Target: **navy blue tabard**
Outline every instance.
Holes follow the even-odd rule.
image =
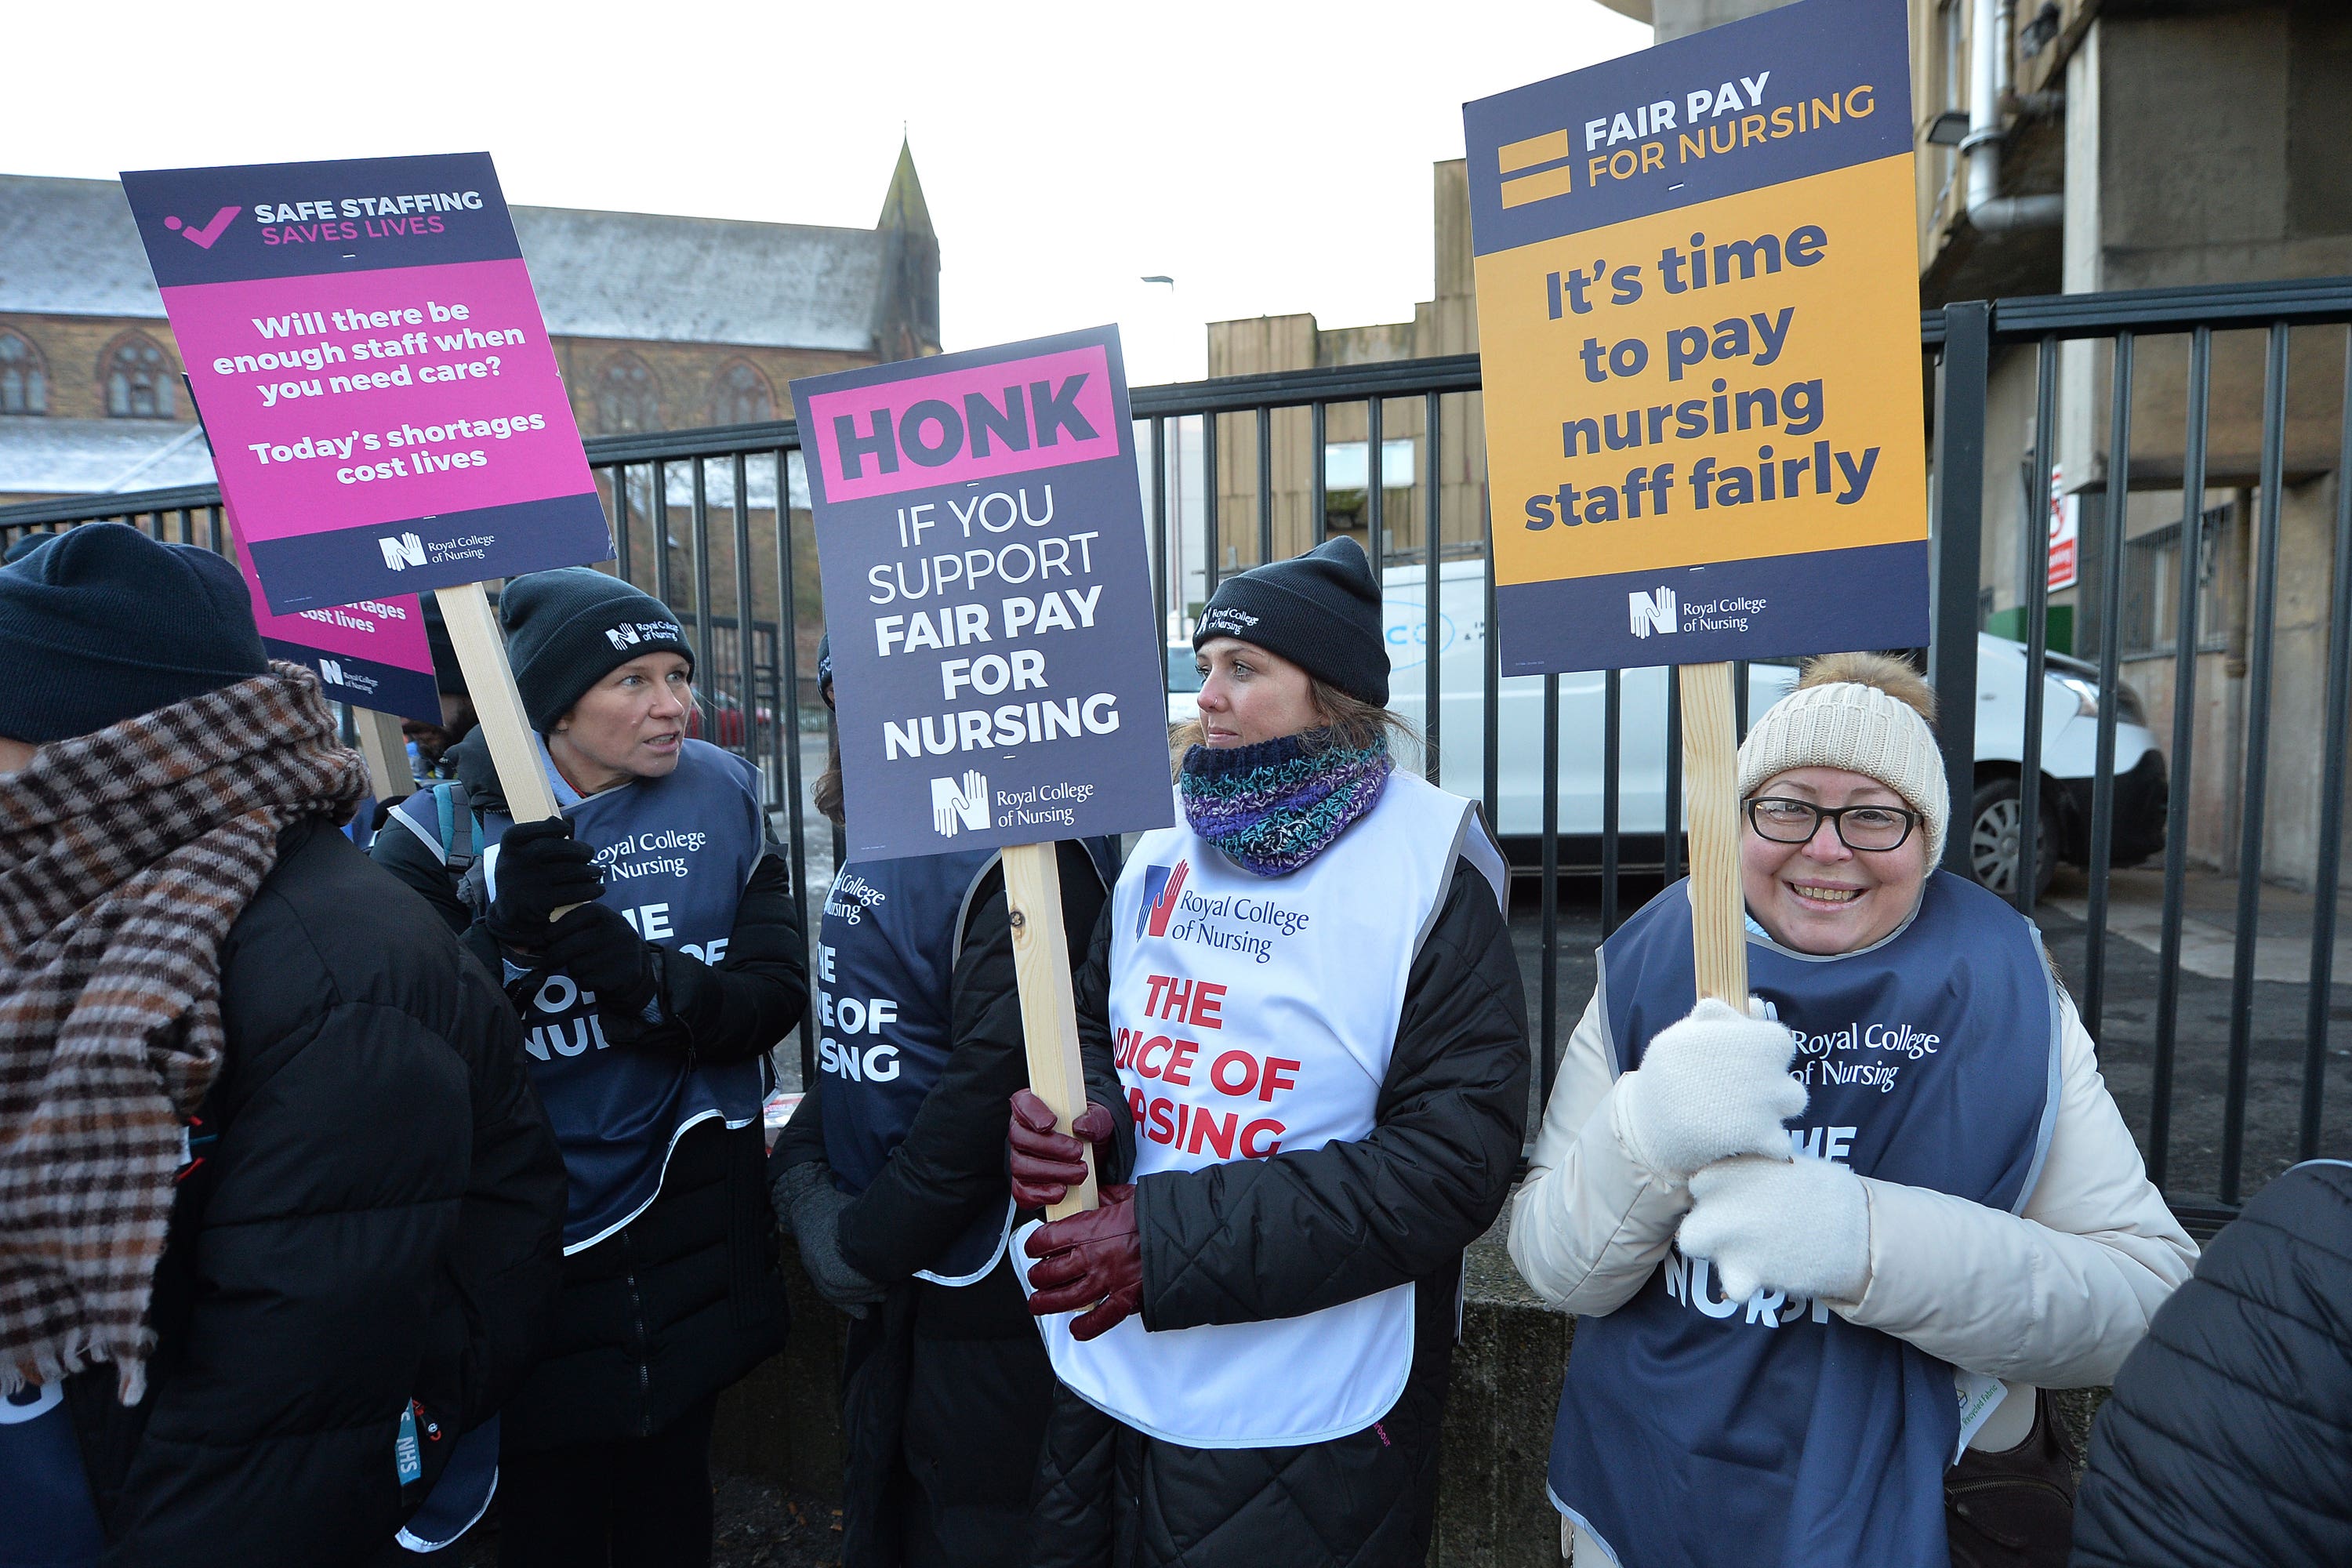
[[[759,1118],[766,1068],[762,1058],[716,1066],[660,1047],[617,1047],[608,1040],[595,997],[560,971],[549,975],[530,1000],[523,1020],[532,1080],[565,1159],[571,1186],[563,1244],[567,1255],[593,1245],[632,1220],[657,1195],[670,1151],[688,1127],[716,1115],[735,1128]],[[607,880],[600,901],[619,911],[646,940],[714,965],[724,960],[740,898],[767,842],[757,773],[747,763],[703,742],[688,740],[676,770],[583,798],[559,784],[558,795],[577,839],[593,847]],[[513,824],[504,815],[484,814],[481,831],[488,895],[496,897],[496,844]]]
[[[0,1401],[0,1564],[9,1568],[95,1568],[106,1545],[88,1486],[76,1432],[58,1384],[28,1386]],[[105,1374],[110,1384],[114,1374],[110,1367]]]
[[[1613,1552],[1622,1568],[1691,1568],[1739,1562],[1822,1568],[1946,1568],[1943,1479],[1960,1436],[1954,1368],[1898,1339],[1847,1321],[1819,1303],[1762,1291],[1745,1302],[1726,1301],[1706,1264],[1675,1248],[1633,1298],[1609,1314],[1580,1317],[1555,1428],[1549,1474],[1554,1502]],[[2008,1212],[2022,1208],[2039,1174],[2058,1103],[2061,1005],[2034,928],[1992,894],[1941,869],[1931,874],[1912,921],[1872,949],[1827,958],[1794,953],[1749,929],[1749,985],[1800,1037],[1797,1068],[1810,1100],[1791,1137],[1801,1154],[1838,1160],[1867,1177],[1941,1191]],[[1618,1072],[1637,1068],[1649,1040],[1695,1005],[1691,911],[1685,884],[1666,889],[1602,946],[1601,995]]]
[[[821,1030],[815,1066],[826,1078],[820,1100],[826,1152],[835,1186],[852,1195],[862,1194],[881,1172],[943,1072],[954,1043],[951,984],[971,899],[999,854],[991,848],[896,859],[856,862],[842,867],[828,892],[820,926],[814,1002]],[[987,1276],[1001,1257],[1013,1213],[1009,1193],[1003,1205],[978,1215],[919,1277],[942,1284],[965,1286]],[[1090,857],[1100,868],[1102,851],[1089,843]]]

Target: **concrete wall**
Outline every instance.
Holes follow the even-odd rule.
[[[2352,170],[2341,152],[2352,140],[2352,7],[2299,0],[2288,4],[2190,6],[2108,5],[2084,31],[2064,67],[2067,211],[2062,278],[2068,292],[2180,286],[2352,273]],[[2293,886],[2308,884],[2315,851],[2334,480],[2341,435],[2344,332],[2302,328],[2290,335],[2271,751],[2263,875]],[[2221,539],[2226,651],[2200,656],[2193,769],[2184,782],[2192,800],[2189,855],[2196,863],[2234,870],[2241,816],[2253,516],[2258,508],[2266,333],[2228,331],[2213,338],[2205,506],[2242,502]],[[2024,528],[2042,526],[2019,478],[2033,447],[2035,350],[2021,347],[1997,355],[1988,397],[1983,583],[1999,610],[2021,600]],[[2128,535],[2180,520],[2189,340],[2177,334],[2136,344]],[[2104,342],[2061,345],[2057,448],[2065,485],[2096,506],[2108,485],[2113,353]],[[2127,660],[2126,669],[2168,752],[2174,697],[2171,659]],[[2088,619],[2085,585],[2051,595]]]
[[[1568,1357],[1571,1319],[1543,1308],[1515,1275],[1499,1242],[1485,1241],[1473,1247],[1462,1344],[1456,1350],[1444,1431],[1438,1515],[1429,1561],[1443,1568],[1556,1568],[1561,1560],[1559,1523],[1544,1488],[1552,1418]],[[787,1348],[721,1397],[713,1439],[713,1466],[720,1471],[755,1476],[804,1495],[838,1500],[845,1449],[839,1417],[839,1372],[846,1321],[814,1293],[787,1237],[784,1262],[792,1299],[793,1328]]]
[[[1663,42],[1790,4],[1792,0],[1653,0],[1653,23],[1657,41]]]
[[[1572,1337],[1573,1319],[1544,1307],[1516,1274],[1500,1241],[1491,1237],[1470,1248],[1463,1337],[1456,1350],[1443,1432],[1437,1518],[1428,1560],[1433,1568],[1557,1568],[1561,1560],[1559,1521],[1547,1496],[1546,1477],[1553,1419]],[[767,1479],[791,1490],[835,1500],[840,1497],[844,1444],[838,1419],[843,1318],[814,1294],[786,1239],[785,1265],[792,1290],[793,1331],[788,1349],[721,1397],[712,1446],[715,1468]],[[2075,1390],[2055,1396],[2077,1435],[2085,1434],[2105,1390]]]
[[[1413,321],[1325,329],[1308,313],[1212,322],[1208,328],[1208,369],[1212,376],[1372,363],[1476,352],[1478,345],[1465,167],[1461,159],[1433,167],[1435,299],[1416,304]],[[1451,395],[1441,400],[1439,437],[1440,549],[1475,551],[1486,533],[1485,429],[1479,396]],[[1255,421],[1248,416],[1224,416],[1218,421],[1218,570],[1222,574],[1259,563],[1259,521]],[[1313,547],[1311,415],[1300,408],[1274,412],[1270,424],[1273,557],[1282,559]],[[1383,539],[1390,551],[1420,551],[1426,532],[1426,409],[1421,398],[1390,399],[1383,404],[1383,440],[1413,443],[1413,484],[1383,486]],[[1369,418],[1362,404],[1339,404],[1327,410],[1326,441],[1334,445],[1367,441]],[[1331,529],[1364,540],[1361,502],[1339,496]]]

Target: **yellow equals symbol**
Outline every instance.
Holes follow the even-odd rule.
[[[1498,150],[1498,172],[1504,177],[1501,188],[1501,205],[1509,208],[1570,193],[1572,188],[1571,167],[1565,162],[1570,155],[1570,132],[1563,129],[1501,146]]]

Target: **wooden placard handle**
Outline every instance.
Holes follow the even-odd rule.
[[[415,791],[417,784],[410,763],[399,716],[373,710],[355,708],[352,710],[360,751],[366,763],[373,797],[381,803],[402,799]]]
[[[1688,664],[1679,668],[1691,871],[1694,952],[1697,996],[1719,999],[1745,1011],[1748,1001],[1745,915],[1739,868],[1739,805],[1737,795],[1737,742],[1731,663]]]
[[[1075,1015],[1075,1000],[1063,913],[1055,845],[1047,843],[1007,847],[1002,854],[1031,1088],[1055,1112],[1057,1130],[1067,1134],[1087,1102]],[[1088,1175],[1061,1201],[1046,1209],[1051,1220],[1096,1207],[1098,1200],[1091,1146],[1084,1148]]]

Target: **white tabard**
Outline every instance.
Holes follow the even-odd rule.
[[[1264,1159],[1369,1135],[1395,1041],[1410,967],[1443,902],[1457,858],[1468,858],[1504,897],[1505,866],[1468,803],[1402,772],[1391,775],[1375,807],[1299,872],[1266,879],[1242,869],[1181,824],[1143,836],[1114,891],[1109,1015],[1122,1081],[1138,1125],[1136,1178],[1240,1159]],[[1384,1415],[1404,1390],[1412,1353],[1413,1286],[1405,1284],[1296,1318],[1147,1332],[1139,1314],[1084,1344],[1069,1335],[1070,1313],[1039,1320],[1058,1377],[1090,1403],[1149,1435],[1197,1448],[1297,1446],[1357,1432]],[[1011,1250],[1025,1284],[1029,1260],[1017,1241]]]

